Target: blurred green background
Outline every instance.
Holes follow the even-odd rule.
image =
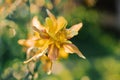
[[[48,9],[56,16],[64,16],[68,22],[67,28],[68,27],[70,27],[75,24],[81,22],[83,23],[83,26],[78,35],[71,39],[71,40],[81,51],[86,57],[88,59],[84,60],[80,58],[75,54],[71,55],[71,53],[67,59],[61,59],[58,63],[54,64],[53,68],[54,66],[53,74],[49,75],[43,72],[41,66],[37,67],[36,71],[36,75],[34,76],[34,80],[120,80],[120,26],[119,21],[120,23],[120,18],[119,14],[120,12],[119,5],[120,1],[118,0],[0,0],[0,80],[31,80],[31,76],[28,75],[28,72],[25,64],[23,64],[23,61],[26,60],[26,55],[24,51],[23,52],[23,47],[18,44],[18,40],[21,39],[26,39],[31,26],[30,27],[31,21],[33,16],[38,16],[40,21],[44,23],[44,20],[46,16],[47,18],[46,9]]]

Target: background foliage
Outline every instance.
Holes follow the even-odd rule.
[[[0,0],[0,80],[31,80],[31,76],[28,75],[26,65],[22,63],[26,59],[24,50],[23,49],[17,42],[19,39],[23,39],[27,37],[29,31],[31,26],[30,25],[32,17],[36,15],[39,17],[40,21],[44,21],[44,19],[47,15],[45,10],[48,9],[57,16],[61,15],[65,17],[66,18],[68,22],[68,26],[66,27],[69,27],[74,24],[81,22],[83,22],[83,26],[79,33],[79,35],[71,39],[71,40],[81,51],[86,57],[88,59],[84,60],[80,58],[76,55],[71,55],[66,59],[62,59],[57,63],[54,66],[55,68],[52,75],[48,75],[42,71],[42,69],[40,65],[37,70],[34,70],[36,74],[34,76],[34,80],[120,80],[120,47],[120,36],[119,31],[120,33],[119,25],[114,21],[118,21],[114,18],[118,17],[117,14],[117,8],[114,7],[118,4],[114,4],[116,0],[105,0],[107,1],[101,0]],[[33,64],[32,63],[31,68]]]

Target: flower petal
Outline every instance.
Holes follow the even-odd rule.
[[[63,46],[65,50],[65,52],[70,53],[77,53],[78,55],[79,56],[83,58],[84,60],[85,58],[83,55],[75,45],[70,43],[65,43]]]
[[[35,48],[33,47],[29,47],[26,52],[27,55],[26,56],[27,60],[28,59],[35,55],[35,53],[31,51],[34,51],[33,49]]]
[[[54,26],[56,26],[56,19],[54,15],[47,9],[46,8],[47,13],[50,18],[54,23]]]
[[[71,28],[67,29],[67,38],[69,39],[78,34],[78,32],[81,28],[83,24],[82,23],[78,23],[80,24],[73,25]]]
[[[38,32],[42,30],[44,30],[44,28],[40,23],[37,16],[36,16],[32,18],[34,19],[32,21],[33,29]]]
[[[68,56],[68,52],[67,54],[62,46],[60,49],[59,47],[59,57],[62,58],[67,58]]]
[[[42,30],[44,31],[40,31],[40,33],[39,33],[41,38],[46,39],[50,38],[50,37],[46,31],[47,30]]]
[[[36,53],[36,55],[35,55],[29,59],[23,62],[25,63],[25,64],[33,60],[35,60],[44,55],[47,51],[47,49],[43,50],[41,53],[41,50]],[[38,52],[39,52],[39,53],[38,54]]]
[[[49,35],[52,37],[56,36],[55,35],[55,33],[57,29],[57,21],[54,15],[47,9],[48,10],[46,10],[49,17],[50,18],[46,18],[47,25],[48,24],[50,25],[46,27],[49,29],[47,30]]]
[[[58,56],[59,50],[56,46],[55,44],[51,44],[48,49],[48,57],[52,60],[56,60],[56,59]]]
[[[45,22],[48,28],[49,27],[53,27],[53,22],[48,16],[45,20]]]
[[[53,22],[51,18],[46,18],[45,20],[46,24],[46,28],[48,33],[50,36],[54,36],[55,34],[55,32],[57,28],[54,24],[56,22]]]
[[[48,35],[44,26],[42,26],[38,20],[38,18],[39,17],[35,16],[32,21],[33,27],[33,29],[39,33],[40,37],[44,39],[49,38],[49,35]]]
[[[19,44],[26,47],[30,47],[34,45],[34,41],[32,40],[28,40],[30,39],[26,40],[22,39],[18,41]]]
[[[56,33],[60,30],[66,27],[67,23],[67,22],[64,17],[58,17],[57,20],[57,26]]]
[[[48,75],[51,74],[52,66],[52,62],[46,55],[42,55],[44,56],[40,57],[41,63],[42,61],[44,71],[47,72]]]
[[[39,40],[35,40],[35,45],[33,46],[38,47],[42,47],[49,44],[47,43],[50,42],[46,39],[37,39]]]

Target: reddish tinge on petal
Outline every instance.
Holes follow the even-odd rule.
[[[59,50],[56,46],[55,44],[51,44],[48,49],[48,57],[52,60],[56,60],[56,59],[58,56]]]
[[[39,33],[41,38],[45,38],[43,39],[49,38],[49,35],[47,33],[45,27],[44,29],[44,25],[43,27],[38,20],[38,17],[35,16],[32,21],[33,29]]]
[[[85,59],[85,55],[84,57],[83,55],[75,45],[71,43],[65,43],[63,46],[63,47],[65,50],[65,52],[70,53],[77,53],[78,55],[79,56],[83,58],[84,59]]]
[[[71,28],[67,29],[67,38],[69,39],[78,34],[78,32],[81,28],[83,24],[82,23],[78,23],[80,24],[73,25]]]
[[[41,38],[46,39],[50,38],[49,37],[49,36],[46,31],[47,30],[44,30],[39,32]]]
[[[36,16],[32,18],[34,19],[32,21],[33,29],[35,29],[37,31],[44,30],[44,28],[40,23],[37,16]]]

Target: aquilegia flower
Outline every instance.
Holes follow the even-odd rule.
[[[32,36],[26,40],[19,40],[18,43],[27,47],[27,54],[31,54],[31,52],[33,53],[34,51],[34,53],[31,58],[24,62],[25,63],[27,63],[38,58],[40,58],[45,64],[46,65],[48,66],[46,70],[47,70],[49,73],[52,65],[52,61],[53,61],[61,57],[67,57],[68,53],[75,53],[81,57],[85,59],[85,58],[76,46],[70,41],[68,40],[71,38],[77,35],[78,33],[78,32],[82,26],[82,23],[77,23],[79,24],[74,25],[70,28],[68,29],[66,28],[67,22],[64,18],[65,17],[61,17],[61,16],[57,18],[48,10],[47,11],[48,16],[45,20],[45,25],[43,25],[39,22],[37,17],[35,16],[32,21],[33,28],[35,32],[34,36]],[[44,61],[47,60],[48,62]]]

